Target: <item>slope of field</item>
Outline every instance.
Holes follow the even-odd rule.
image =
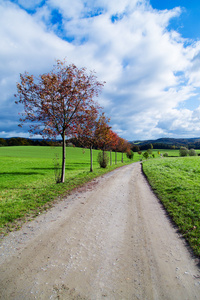
[[[181,157],[177,158],[167,158],[143,161],[143,169],[151,185],[169,213],[173,220],[178,226],[182,234],[188,241],[197,255],[200,255],[200,157]]]

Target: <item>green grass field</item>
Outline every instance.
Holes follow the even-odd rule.
[[[169,149],[155,149],[157,150],[153,150],[153,154],[154,152],[156,156],[159,157],[161,156],[157,154],[159,153],[157,152],[163,153],[161,154],[168,153],[169,157],[178,157],[179,155],[179,150],[175,149],[177,150]]]
[[[143,169],[153,189],[156,193],[169,213],[174,222],[177,224],[181,232],[193,249],[195,254],[200,255],[200,157],[184,157],[174,158],[152,159],[143,162]]]
[[[58,158],[61,166],[61,147],[21,146],[15,146],[11,147],[0,147],[0,229],[4,233],[20,226],[20,222],[24,222],[25,218],[36,216],[39,212],[52,205],[52,201],[56,199],[58,196],[67,194],[71,190],[79,185],[83,184],[91,179],[122,165],[121,162],[121,153],[117,153],[118,162],[115,166],[115,153],[112,153],[112,166],[105,169],[100,169],[97,159],[98,150],[93,150],[94,173],[90,173],[90,154],[88,149],[74,148],[72,147],[66,148],[66,175],[64,184],[56,184],[54,167],[54,163]],[[134,160],[138,160],[139,155],[135,154]],[[124,154],[125,163],[128,163],[126,156]]]
[[[90,173],[90,154],[88,149],[74,148],[72,147],[66,148],[67,153],[66,158],[66,175],[64,184],[56,184],[54,163],[58,159],[61,165],[61,147],[26,146],[0,147],[0,232],[3,234],[14,229],[18,229],[25,220],[30,219],[51,206],[55,200],[66,195],[74,188],[94,178],[123,165],[121,162],[121,153],[117,154],[117,165],[115,165],[115,153],[112,153],[112,165],[105,169],[100,168],[97,161],[98,150],[93,150],[93,162],[94,172]],[[149,159],[143,162],[143,168],[152,187],[158,195],[174,221],[178,226],[182,233],[189,242],[196,254],[200,255],[200,157],[192,157],[180,158],[178,150],[153,150],[156,159]],[[135,152],[133,161],[128,160],[124,154],[124,159],[125,163],[131,163],[142,159],[142,156]],[[164,154],[166,151],[170,157],[161,159],[159,152]]]

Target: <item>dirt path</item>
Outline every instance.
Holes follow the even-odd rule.
[[[24,225],[21,231],[12,233],[3,239],[0,250],[0,281],[1,299],[106,299],[148,299],[174,299],[200,299],[200,271],[197,265],[199,261],[191,257],[184,242],[170,223],[157,199],[152,193],[141,171],[141,165],[136,163],[114,171],[96,180],[75,192],[48,212],[40,216],[33,221]]]

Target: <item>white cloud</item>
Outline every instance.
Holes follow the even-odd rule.
[[[34,73],[38,73],[47,71],[55,61],[56,58],[63,58],[67,52],[72,52],[74,47],[68,43],[61,40],[53,33],[46,32],[44,29],[39,26],[29,14],[14,5],[3,4],[0,8],[1,15],[0,24],[0,34],[1,38],[0,55],[1,59],[0,60],[1,79],[0,83],[3,91],[9,91],[11,86],[12,94],[17,80],[19,77],[19,73],[23,73],[25,70]]]
[[[82,13],[84,10],[84,1],[80,0],[77,0],[72,3],[71,1],[62,0],[56,1],[58,0],[48,0],[46,4],[55,8],[58,8],[59,10],[62,14],[64,18],[71,19],[79,19],[80,16],[81,18]]]
[[[152,9],[148,1],[127,0],[119,1],[109,0],[87,1],[79,0],[72,2],[64,0],[49,0],[41,7],[41,1],[34,2],[18,1],[26,9],[35,9],[35,13],[31,14],[8,1],[4,2],[0,0],[1,17],[0,22],[0,36],[2,42],[0,48],[0,70],[2,75],[0,78],[1,100],[4,104],[4,111],[6,116],[6,104],[12,101],[15,85],[20,73],[26,70],[31,73],[38,74],[49,71],[56,60],[66,58],[80,67],[85,66],[89,69],[95,69],[99,79],[106,82],[103,93],[99,100],[110,117],[113,128],[124,137],[128,139],[158,137],[177,134],[198,134],[194,129],[196,125],[192,109],[180,110],[178,106],[196,95],[196,87],[200,87],[200,42],[189,43],[176,32],[167,30],[171,18],[177,18],[182,13],[180,8],[162,11]],[[56,10],[63,17],[53,23],[51,22]],[[12,116],[16,115],[16,108],[12,108]]]
[[[193,111],[186,109],[179,109],[181,110],[174,109],[167,115],[163,115],[163,119],[159,121],[159,127],[166,131],[166,132],[176,136],[176,137],[180,136],[184,134],[188,136],[188,137],[197,136],[199,135],[200,119],[200,107],[197,108],[197,109]]]

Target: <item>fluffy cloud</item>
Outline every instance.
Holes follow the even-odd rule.
[[[191,109],[188,103],[191,98],[197,97],[197,90],[200,86],[200,43],[184,39],[175,31],[167,29],[172,18],[178,18],[181,13],[181,8],[161,11],[152,9],[148,1],[143,0],[109,1],[104,0],[90,1],[79,0],[71,2],[65,0],[29,1],[19,0],[14,4],[9,1],[0,1],[1,16],[0,25],[1,46],[0,51],[1,62],[0,67],[2,76],[0,80],[2,110],[1,117],[6,117],[9,123],[16,129],[16,124],[12,122],[13,118],[17,123],[17,109],[13,103],[13,95],[15,91],[15,84],[19,77],[19,73],[26,70],[35,74],[50,71],[55,60],[66,58],[80,67],[85,66],[89,69],[96,70],[98,79],[107,81],[99,101],[111,118],[111,126],[122,136],[130,140],[166,136],[186,136],[199,135],[197,129],[198,121],[194,116],[199,114],[198,101],[195,108]],[[0,124],[0,133],[9,129]],[[12,114],[9,120],[8,111]],[[186,107],[180,109],[181,105]]]
[[[19,79],[19,73],[23,73],[25,70],[31,73],[37,74],[39,73],[48,71],[50,65],[54,63],[56,58],[63,58],[66,52],[70,52],[73,51],[73,46],[57,37],[53,32],[47,32],[40,26],[34,20],[27,12],[21,9],[16,5],[14,5],[9,2],[4,2],[0,1],[0,12],[1,16],[0,23],[0,35],[1,39],[0,54],[0,76],[1,104],[0,119],[4,121],[0,128],[0,133],[5,130],[5,126],[7,129],[10,127],[17,129],[16,123],[18,122],[18,108],[14,103],[14,94],[16,91],[16,83]]]

